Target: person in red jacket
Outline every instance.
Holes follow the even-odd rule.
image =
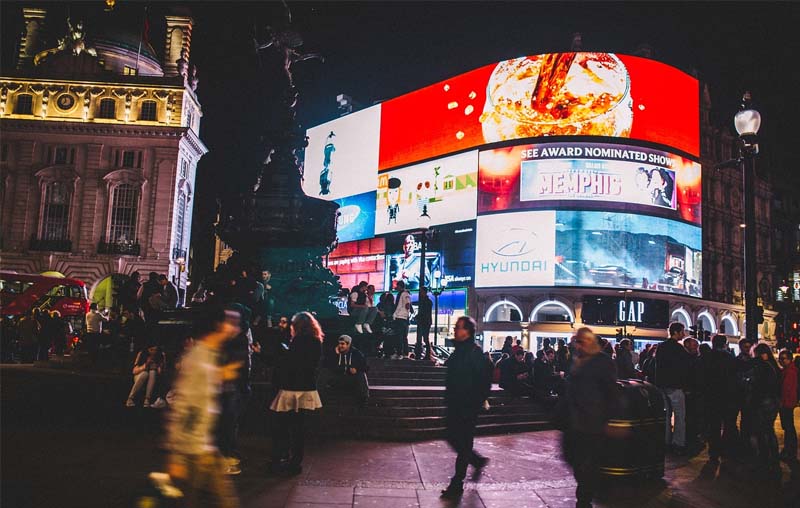
[[[785,349],[779,353],[779,362],[782,368],[781,373],[781,400],[779,412],[781,424],[784,431],[784,448],[780,455],[780,458],[788,462],[793,462],[797,460],[797,436],[794,424],[794,419],[793,415],[794,409],[798,402],[798,370],[793,361],[793,354],[789,351]]]

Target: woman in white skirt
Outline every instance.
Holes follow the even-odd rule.
[[[273,436],[272,467],[273,473],[301,474],[305,440],[305,413],[322,408],[319,395],[316,388],[316,378],[322,351],[323,332],[317,320],[309,312],[301,312],[293,316],[291,323],[291,339],[288,352],[278,358],[277,372],[275,377],[278,391],[269,408],[273,413]]]

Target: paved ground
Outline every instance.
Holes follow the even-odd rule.
[[[161,430],[161,415],[157,410],[129,409],[122,407],[130,381],[124,378],[21,367],[1,367],[0,396],[2,415],[2,483],[0,489],[2,507],[22,508],[101,508],[130,506],[130,498],[143,483],[147,472],[162,469],[158,446]],[[452,473],[454,455],[443,442],[393,443],[339,441],[317,441],[310,444],[303,474],[295,479],[271,478],[264,473],[270,442],[262,436],[263,414],[255,401],[242,438],[245,472],[235,480],[245,508],[352,506],[404,507],[457,506],[439,501],[438,494]],[[783,479],[770,481],[745,464],[731,461],[711,466],[704,452],[692,458],[668,461],[664,481],[632,485],[613,484],[599,507],[794,508],[800,506],[800,473],[784,467]],[[559,456],[557,431],[478,438],[475,446],[492,460],[479,484],[467,483],[467,492],[458,507],[574,507],[574,480]]]

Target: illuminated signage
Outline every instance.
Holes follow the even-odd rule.
[[[611,209],[656,214],[699,224],[701,220],[701,165],[678,155],[648,148],[606,143],[560,143],[544,142],[482,151],[479,160],[479,213],[515,209],[535,209],[565,207]]]
[[[591,325],[607,326],[632,325],[647,328],[667,328],[669,321],[669,303],[664,300],[647,299],[632,297],[627,298],[622,297],[586,296],[584,299],[581,314],[581,318],[584,324]]]
[[[409,230],[474,219],[476,215],[477,199],[478,151],[471,151],[377,175],[377,209],[375,229],[376,234]]]
[[[367,239],[374,236],[375,218],[375,191],[360,194],[360,195],[337,199],[336,202],[340,207],[338,211],[337,224],[337,238],[339,242],[347,242],[357,240]]]

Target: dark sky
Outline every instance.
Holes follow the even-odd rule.
[[[716,123],[732,130],[732,119],[743,90],[751,89],[763,119],[761,135],[762,153],[771,159],[770,173],[776,174],[796,168],[790,153],[798,131],[792,119],[800,117],[797,94],[800,83],[800,67],[796,58],[800,50],[800,4],[760,2],[589,2],[290,2],[296,30],[304,35],[307,50],[324,53],[326,63],[311,62],[297,65],[294,78],[300,91],[299,120],[308,127],[336,117],[335,95],[345,93],[365,105],[387,99],[492,62],[523,55],[570,49],[571,33],[581,31],[585,50],[630,53],[643,41],[655,47],[655,58],[697,75],[710,86]],[[214,197],[241,173],[264,118],[259,97],[269,92],[269,83],[256,82],[251,34],[254,25],[276,24],[283,14],[282,4],[273,2],[119,2],[115,16],[126,16],[136,28],[145,5],[150,5],[151,40],[157,53],[163,50],[163,14],[173,5],[189,6],[196,22],[191,57],[201,80],[198,92],[204,111],[201,136],[211,151],[200,163],[195,208],[195,258],[203,249],[215,211]],[[21,19],[20,4],[2,2],[2,62],[5,68],[12,61]],[[103,23],[111,15],[104,13],[102,0],[63,4],[51,8],[85,19],[89,36],[94,23]]]

